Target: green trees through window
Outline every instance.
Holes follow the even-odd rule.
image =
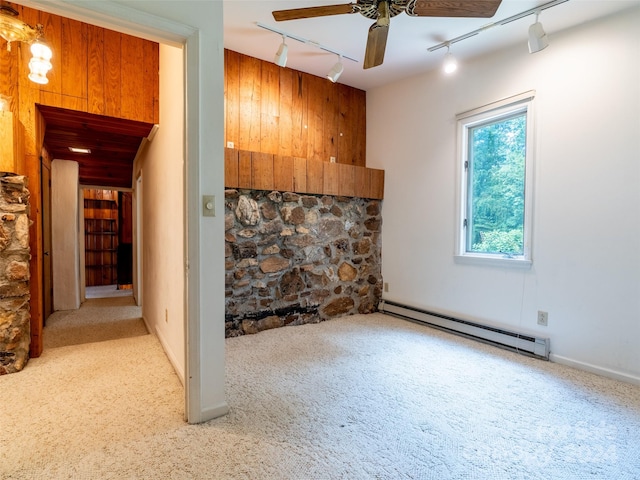
[[[468,153],[465,165],[467,172],[467,214],[466,223],[467,231],[466,248],[467,252],[512,255],[524,255],[525,187],[525,171],[527,119],[526,112],[521,111],[510,116],[472,126],[467,129],[469,137],[467,143]]]

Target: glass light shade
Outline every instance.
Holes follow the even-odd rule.
[[[446,53],[443,64],[443,69],[446,74],[450,74],[456,71],[458,66],[455,57],[449,52]]]
[[[32,58],[29,63],[30,73],[28,77],[32,81],[39,84],[45,84],[49,82],[46,76],[47,72],[53,67],[49,60],[52,58],[52,50],[44,43],[38,40],[31,45]]]
[[[48,61],[52,58],[52,51],[48,45],[40,40],[35,40],[37,41],[33,42],[30,49],[33,57],[36,57]]]

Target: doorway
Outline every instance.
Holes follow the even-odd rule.
[[[222,114],[224,107],[222,33],[222,4],[217,2],[189,2],[188,8],[167,2],[128,2],[132,6],[106,2],[92,2],[79,5],[72,2],[56,5],[40,0],[32,0],[29,4],[44,7],[50,12],[131,32],[143,32],[146,36],[185,49],[183,76],[187,80],[182,88],[173,92],[172,97],[185,99],[187,115],[181,114],[179,119],[184,119],[185,177],[184,201],[186,218],[182,229],[185,236],[186,270],[185,301],[186,338],[184,344],[186,349],[185,402],[187,419],[191,423],[201,422],[228,413],[224,392],[224,282],[221,274],[224,270],[224,260],[219,253],[224,247],[224,216],[204,219],[199,215],[202,194],[215,195],[217,204],[224,200],[224,163]],[[155,189],[155,183],[147,176],[145,191]],[[175,94],[182,91],[184,96]]]
[[[84,225],[84,262],[86,298],[99,298],[105,296],[121,296],[131,295],[133,291],[133,275],[132,252],[133,247],[132,222],[132,197],[131,192],[94,188],[83,188]]]

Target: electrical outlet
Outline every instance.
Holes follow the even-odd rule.
[[[538,311],[537,322],[540,325],[544,326],[548,326],[548,312],[542,311]]]
[[[330,156],[330,163],[336,163],[336,157],[334,156]]]
[[[232,148],[230,149],[234,148],[234,142],[230,141],[227,141],[227,148]]]
[[[384,284],[384,292],[389,292],[389,285],[386,281]]]

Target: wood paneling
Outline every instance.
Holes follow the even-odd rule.
[[[24,170],[24,150],[23,145],[24,135],[22,130],[22,126],[15,115],[9,111],[0,111],[0,171],[5,172],[16,172]]]
[[[225,49],[224,56],[225,61],[224,88],[225,96],[224,100],[225,110],[225,137],[227,142],[232,142],[234,146],[239,145],[240,117],[239,116],[240,109],[239,64],[239,55],[233,55],[231,51]]]
[[[299,192],[307,192],[307,162],[305,158],[293,157],[293,187],[294,191]]]
[[[331,157],[335,157],[337,163],[366,166],[365,152],[366,144],[366,95],[364,91],[340,84],[334,84],[326,79],[285,68],[235,52],[225,50],[225,141],[233,143],[235,149],[329,162]]]
[[[227,148],[225,152],[225,188],[288,191],[300,193],[320,194],[367,198],[382,199],[384,188],[384,171],[363,167],[305,159],[297,157],[287,157]]]
[[[261,108],[260,88],[261,80],[261,61],[257,59],[243,55],[239,59],[239,97],[240,101],[239,116],[239,124],[240,126],[238,143],[236,143],[235,148],[252,151],[261,151],[260,144]]]
[[[382,199],[384,195],[384,170],[373,169],[369,169],[370,175],[370,184],[369,197],[371,198]]]
[[[88,101],[88,113],[101,113],[105,112],[105,85],[104,42],[104,29],[90,25],[87,30],[88,46],[88,85],[87,89]]]
[[[52,69],[48,72],[47,77],[49,80],[48,84],[42,86],[40,90],[58,94],[62,94],[62,56],[57,52],[62,52],[62,19],[60,16],[49,14],[45,12],[39,12],[40,18],[40,22],[44,27],[44,29],[47,33],[46,40],[53,53],[51,60],[52,65]]]
[[[134,37],[123,35],[122,41],[122,45],[127,47],[121,49],[121,58],[122,60],[120,72],[121,76],[121,117],[134,119],[141,118],[145,115],[144,111],[145,107],[149,108],[151,112],[153,107],[144,100],[145,87],[144,62],[144,40]]]
[[[104,76],[104,103],[105,107],[104,114],[110,116],[121,117],[121,52],[122,34],[108,30],[104,30],[104,65],[105,69]],[[91,112],[94,113],[103,113],[101,112]]]
[[[251,188],[259,190],[274,190],[274,160],[272,154],[253,152],[251,155]]]
[[[325,163],[323,173],[323,188],[321,193],[331,195],[340,195],[339,178],[339,164],[335,163]]]
[[[61,57],[61,93],[64,95],[83,98],[87,98],[88,60],[87,49],[88,51],[87,24],[66,18],[62,18],[61,23],[62,42],[60,52],[55,52]]]
[[[314,160],[307,160],[306,171],[307,172],[306,179],[306,192],[311,193],[320,194],[324,193],[324,168],[325,162]]]
[[[354,169],[354,188],[355,196],[363,198],[369,197],[369,182],[370,177],[369,170],[364,167],[359,167],[357,165]]]
[[[238,166],[238,151],[234,149],[225,148],[225,186],[228,188],[239,188],[238,173],[239,175]]]
[[[294,191],[294,161],[293,157],[285,156],[278,156],[280,155],[274,157],[274,189],[281,191]]]
[[[238,188],[252,188],[252,165],[251,152],[245,151],[240,151],[238,158]]]
[[[356,194],[355,181],[355,170],[362,167],[355,167],[351,165],[343,164],[334,164],[338,166],[338,177],[339,181],[338,188],[338,194],[344,196],[360,196]]]

